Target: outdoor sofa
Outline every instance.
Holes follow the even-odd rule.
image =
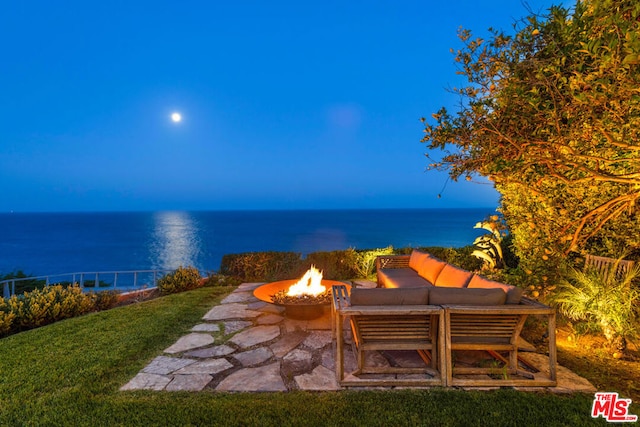
[[[378,289],[352,288],[350,296],[345,286],[333,287],[335,324],[335,332],[337,339],[336,374],[341,384],[347,386],[368,382],[381,385],[403,385],[407,383],[427,385],[462,386],[556,386],[555,309],[522,296],[521,288],[493,281],[446,263],[427,253],[415,250],[409,256],[382,256],[377,258]],[[520,367],[524,361],[517,358],[521,332],[528,315],[541,315],[547,317],[548,353],[549,361],[548,372],[531,372]],[[415,373],[412,369],[394,367],[370,368],[365,365],[364,352],[370,350],[388,350],[407,349],[418,350],[428,364],[427,376],[399,376],[398,373]],[[459,350],[487,351],[498,361],[491,366],[469,367],[456,366],[453,352]],[[344,373],[343,326],[346,318],[349,322],[358,369],[346,379]],[[361,375],[371,373],[394,374],[386,377]]]

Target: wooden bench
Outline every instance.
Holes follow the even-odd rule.
[[[476,387],[493,386],[553,386],[557,385],[556,372],[557,357],[556,352],[555,329],[556,314],[554,309],[531,300],[523,299],[522,303],[517,305],[489,306],[444,305],[445,329],[445,366],[447,386],[472,386]],[[536,375],[519,368],[518,348],[521,331],[529,314],[547,316],[548,324],[548,341],[549,375],[540,374]],[[456,367],[452,352],[457,350],[465,350],[486,351],[498,360],[504,363],[503,367],[486,366],[482,367]],[[469,375],[482,375],[478,378],[470,378]],[[500,352],[506,352],[507,356],[503,357]]]
[[[604,277],[611,273],[611,269],[615,269],[616,278],[620,278],[631,271],[635,263],[633,260],[620,260],[613,258],[591,255],[589,254],[585,256],[584,271],[595,271]]]
[[[336,339],[336,374],[341,386],[385,386],[410,385],[417,386],[444,385],[444,370],[443,366],[444,348],[444,311],[441,307],[425,305],[351,305],[345,286],[333,286],[334,332]],[[364,352],[372,350],[417,350],[425,362],[425,367],[409,368],[387,366],[383,367],[366,366]],[[349,319],[357,363],[357,370],[345,380],[344,367],[344,327],[345,319]],[[362,374],[394,374],[389,376],[368,378],[358,376]],[[399,377],[395,374],[425,374],[420,377],[416,375],[406,378]]]

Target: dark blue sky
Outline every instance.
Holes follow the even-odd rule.
[[[460,48],[456,30],[461,26],[485,36],[488,26],[509,30],[516,19],[528,14],[518,0],[482,1],[280,1],[270,2],[236,1],[97,1],[21,1],[4,3],[0,15],[0,34],[3,48],[0,63],[0,211],[146,210],[173,209],[374,208],[496,206],[498,195],[489,184],[450,183],[440,199],[436,198],[447,178],[443,173],[427,172],[420,118],[458,101],[445,88],[461,83],[449,48]],[[544,12],[554,1],[530,0],[531,9]],[[183,121],[176,124],[169,119],[174,110],[183,114]]]

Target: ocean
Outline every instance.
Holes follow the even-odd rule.
[[[471,244],[482,231],[473,228],[474,224],[495,213],[492,208],[467,209],[310,210],[262,211],[168,211],[146,212],[70,213],[0,213],[0,275],[20,270],[29,275],[39,276],[79,272],[170,269],[191,264],[203,272],[219,270],[221,257],[226,254],[259,251],[291,251],[303,254],[319,251],[380,248],[388,246],[400,247],[440,246],[459,247]]]

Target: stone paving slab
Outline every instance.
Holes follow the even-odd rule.
[[[364,362],[365,366],[376,367],[388,367],[390,366],[389,362],[383,355],[376,351],[366,351],[364,355]]]
[[[257,326],[240,332],[232,337],[229,341],[241,348],[247,348],[270,341],[280,336],[280,330],[279,326],[273,325],[268,326]]]
[[[184,367],[174,372],[175,375],[204,374],[214,375],[234,367],[230,362],[223,358],[219,359],[211,359],[194,363]]]
[[[172,354],[184,352],[196,348],[203,347],[214,343],[214,339],[211,335],[202,333],[192,333],[180,338],[177,342],[168,348],[163,351],[166,353]]]
[[[301,343],[302,343],[307,336],[307,333],[299,330],[292,333],[285,334],[280,340],[270,346],[270,348],[276,357],[281,358],[283,357]]]
[[[389,351],[385,351],[384,356],[394,361],[394,366],[406,368],[420,367],[424,367],[425,365],[424,361],[420,356],[417,351],[403,350],[393,350]]]
[[[191,330],[191,331],[196,332],[219,332],[221,327],[217,324],[205,323],[203,324],[199,324],[194,326]]]
[[[221,304],[237,303],[244,302],[256,302],[257,298],[255,298],[252,292],[234,292],[225,297],[221,302]]]
[[[301,390],[316,391],[335,391],[341,388],[337,382],[335,372],[323,366],[319,366],[309,373],[297,376],[294,379],[297,385]]]
[[[127,390],[151,390],[158,391],[162,390],[168,385],[171,380],[168,376],[142,372],[137,374],[134,378],[122,387],[119,389],[124,391]]]
[[[233,373],[220,382],[215,390],[222,391],[249,392],[256,392],[260,391],[265,392],[286,391],[288,390],[280,374],[280,363],[276,362],[262,367],[242,369]]]
[[[236,350],[233,348],[226,345],[222,345],[218,346],[194,350],[186,353],[183,355],[187,357],[204,358],[211,358],[225,356],[234,353]]]
[[[284,318],[285,317],[275,314],[267,314],[269,315],[260,316],[257,320],[257,324],[260,325],[270,325],[279,324]]]
[[[321,364],[329,369],[334,370],[335,370],[335,362],[334,351],[336,351],[332,348],[329,348],[324,350],[321,355]],[[345,349],[345,353],[346,355],[346,351]]]
[[[260,347],[255,349],[236,354],[232,357],[236,360],[241,363],[244,367],[248,367],[258,365],[263,363],[270,359],[274,356],[272,351],[268,348],[264,347]]]
[[[332,331],[312,331],[309,335],[302,343],[306,346],[315,349],[319,349],[324,347],[332,342]]]
[[[308,321],[295,319],[290,319],[285,317],[285,318],[282,324],[286,332],[290,333],[298,331],[303,331],[305,332],[309,330],[308,325]]]
[[[158,356],[147,365],[142,371],[143,373],[164,375],[169,374],[177,370],[196,362],[194,360],[182,358],[177,358],[162,356]]]
[[[200,391],[204,389],[212,380],[212,376],[207,374],[194,374],[192,375],[176,375],[170,383],[166,386],[165,391]]]
[[[307,371],[312,368],[312,353],[308,351],[300,349],[294,349],[283,357],[282,361],[283,369],[288,373],[295,373],[299,374]]]
[[[218,320],[243,319],[249,319],[257,317],[261,315],[261,312],[248,309],[246,304],[236,303],[232,303],[228,304],[222,304],[214,307],[207,313],[203,316],[203,320],[215,321]]]
[[[247,328],[254,324],[250,321],[236,320],[234,321],[229,321],[223,322],[224,332],[227,335],[232,334]]]

